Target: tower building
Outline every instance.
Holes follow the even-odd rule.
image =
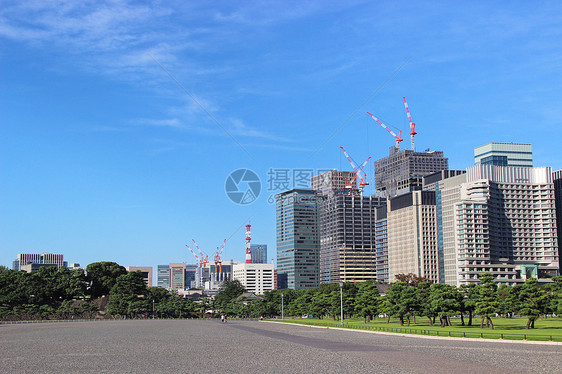
[[[251,259],[252,263],[268,263],[267,258],[267,245],[263,244],[251,244]]]
[[[375,243],[375,208],[384,204],[385,198],[373,196],[362,196],[350,194],[330,194],[322,196],[320,212],[320,283],[335,283],[353,281],[376,280],[377,254]]]
[[[556,216],[557,234],[558,244],[559,266],[560,272],[562,272],[562,217],[562,169],[557,171],[553,172],[553,180],[555,200]]]
[[[319,284],[319,197],[313,190],[299,189],[293,189],[276,195],[277,267],[277,280],[279,289],[287,288],[294,289],[316,288]]]
[[[391,198],[388,203],[387,223],[388,237],[388,257],[389,281],[394,281],[395,275],[412,273],[439,284],[441,276],[439,269],[439,255],[437,246],[435,193],[431,191],[415,191]]]
[[[323,195],[331,195],[344,192],[346,188],[346,182],[351,183],[353,188],[357,189],[356,172],[340,171],[334,169],[314,176],[311,179],[311,189]]]
[[[438,232],[439,248],[443,251],[445,283],[458,286],[463,284],[478,283],[478,275],[488,271],[496,276],[496,282],[511,285],[522,283],[530,276],[542,281],[559,273],[559,251],[557,238],[554,185],[552,181],[551,169],[547,167],[536,168],[487,165],[476,165],[467,169],[467,173],[438,181],[436,185],[436,197],[437,209],[441,214],[442,219]]]
[[[475,165],[515,166],[516,167],[533,167],[532,146],[531,144],[514,143],[502,143],[493,142],[474,148],[474,157]]]
[[[426,175],[444,170],[448,170],[448,159],[443,156],[443,152],[439,151],[434,151],[416,152],[412,150],[400,150],[395,147],[391,147],[389,151],[389,156],[378,160],[374,162],[375,172],[375,188],[379,191],[383,192],[387,197],[391,197],[417,190],[422,189],[422,178]]]

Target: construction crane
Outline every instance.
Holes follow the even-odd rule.
[[[367,164],[371,157],[369,156],[362,165],[358,168],[353,160],[342,146],[340,146],[340,147],[353,168],[356,174],[356,181],[359,180],[360,192],[361,196],[363,193],[364,187],[369,184],[366,180],[366,172],[363,177],[361,177],[361,173],[363,169]],[[344,188],[352,188],[351,183],[346,180],[346,187]]]
[[[215,266],[215,272],[222,273],[222,263],[221,256],[227,239],[224,239],[224,241],[221,247],[220,246],[220,250],[218,246],[217,249],[216,254],[214,258]]]
[[[190,247],[186,244],[186,246],[194,256],[196,258],[197,262],[197,266],[200,267],[201,265],[201,261],[200,259]]]
[[[376,117],[370,113],[368,112],[366,113],[370,115],[370,116],[384,128],[392,135],[395,137],[396,141],[396,147],[399,151],[400,147],[400,142],[404,141],[403,140],[401,136],[402,131],[400,129],[399,134],[400,135],[397,135],[389,128],[384,124]]]
[[[415,151],[414,142],[414,137],[417,133],[416,134],[415,128],[416,124],[412,121],[412,119],[407,102],[405,97],[403,97],[405,107],[409,122],[410,126],[411,143],[411,147],[412,151]]]
[[[200,254],[201,258],[200,261],[201,267],[203,267],[204,268],[208,262],[208,255],[205,255],[201,250],[193,238],[192,240]]]

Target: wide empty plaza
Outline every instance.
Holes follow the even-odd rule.
[[[467,341],[398,336],[305,327],[275,323],[233,320],[224,325],[215,320],[132,320],[128,321],[109,321],[0,325],[0,371],[6,373],[251,373],[495,373],[559,373],[562,369],[562,345],[555,345],[474,340]]]

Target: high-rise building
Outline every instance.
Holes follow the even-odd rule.
[[[440,275],[440,282],[457,286],[457,253],[455,237],[455,204],[461,200],[461,185],[466,182],[466,172],[461,173],[455,173],[448,175],[441,175],[442,178],[435,180],[431,178],[427,178],[434,191],[436,195],[436,212],[437,240],[439,257]],[[424,190],[426,187],[425,183],[426,178],[424,178]]]
[[[242,264],[233,265],[233,280],[239,280],[242,285],[248,291],[256,294],[263,295],[266,291],[270,291],[274,289],[274,265],[270,263],[240,263]]]
[[[186,288],[185,275],[186,263],[169,263],[170,275],[170,284],[169,288],[173,290],[182,290]]]
[[[412,273],[436,283],[440,282],[439,259],[436,230],[436,216],[435,193],[431,191],[414,191],[391,199],[388,203],[387,223],[388,237],[388,256],[389,278],[391,282],[395,280],[395,275]]]
[[[17,257],[15,261],[14,260],[12,270],[21,270],[20,267],[27,264],[32,264],[53,265],[59,267],[67,267],[67,263],[64,259],[64,255],[58,254],[42,253],[44,254],[17,254]]]
[[[375,207],[375,236],[376,258],[376,280],[385,283],[390,283],[388,263],[388,238],[387,215],[387,204]]]
[[[152,276],[153,268],[151,267],[130,266],[129,266],[125,267],[127,271],[132,272],[136,271],[140,271],[146,284],[148,287],[152,287]]]
[[[532,146],[531,144],[510,143],[500,143],[493,142],[474,148],[474,157],[475,165],[515,166],[518,167],[533,167]]]
[[[319,201],[320,197],[313,190],[299,189],[293,189],[276,195],[276,223],[277,245],[277,276],[278,288],[302,289],[318,287],[319,283]]]
[[[171,263],[167,265],[158,265],[157,270],[157,286],[160,287],[172,290],[183,290],[188,289],[195,285],[197,265],[182,263]]]
[[[356,172],[340,171],[333,169],[335,170],[328,171],[312,177],[311,180],[311,189],[323,195],[331,195],[339,192],[344,193],[347,185],[346,181],[351,184],[352,188],[357,189]]]
[[[169,289],[170,287],[170,269],[169,265],[158,265],[157,268],[157,287],[159,287]]]
[[[413,191],[422,189],[422,178],[429,174],[448,169],[448,159],[443,156],[443,152],[437,151],[416,152],[412,150],[400,150],[394,147],[390,148],[389,156],[375,161],[375,188],[379,191],[383,193],[388,197],[392,197]]]
[[[377,254],[375,243],[375,208],[385,203],[385,199],[374,196],[361,196],[350,194],[329,194],[324,196],[320,205],[320,283],[335,283],[353,281],[376,280]]]
[[[556,224],[555,202],[551,168],[547,167],[505,167],[489,165],[477,165],[467,169],[467,183],[462,185],[460,202],[455,205],[456,244],[458,256],[457,271],[457,284],[476,282],[478,273],[491,272],[495,274],[498,282],[512,285],[523,282],[531,276],[542,280],[559,274],[559,259]]]
[[[555,200],[556,214],[557,235],[558,243],[559,267],[561,274],[562,272],[562,169],[557,171],[553,172],[553,180]]]
[[[267,245],[263,244],[251,244],[251,259],[252,263],[268,263],[267,258]]]

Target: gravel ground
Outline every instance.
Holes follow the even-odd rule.
[[[232,320],[225,324],[212,320],[137,320],[133,321],[117,321],[4,325],[0,325],[0,373],[234,373],[481,373],[562,373],[562,346],[519,344],[508,344],[490,341],[466,341],[435,340],[313,328],[261,322]]]

